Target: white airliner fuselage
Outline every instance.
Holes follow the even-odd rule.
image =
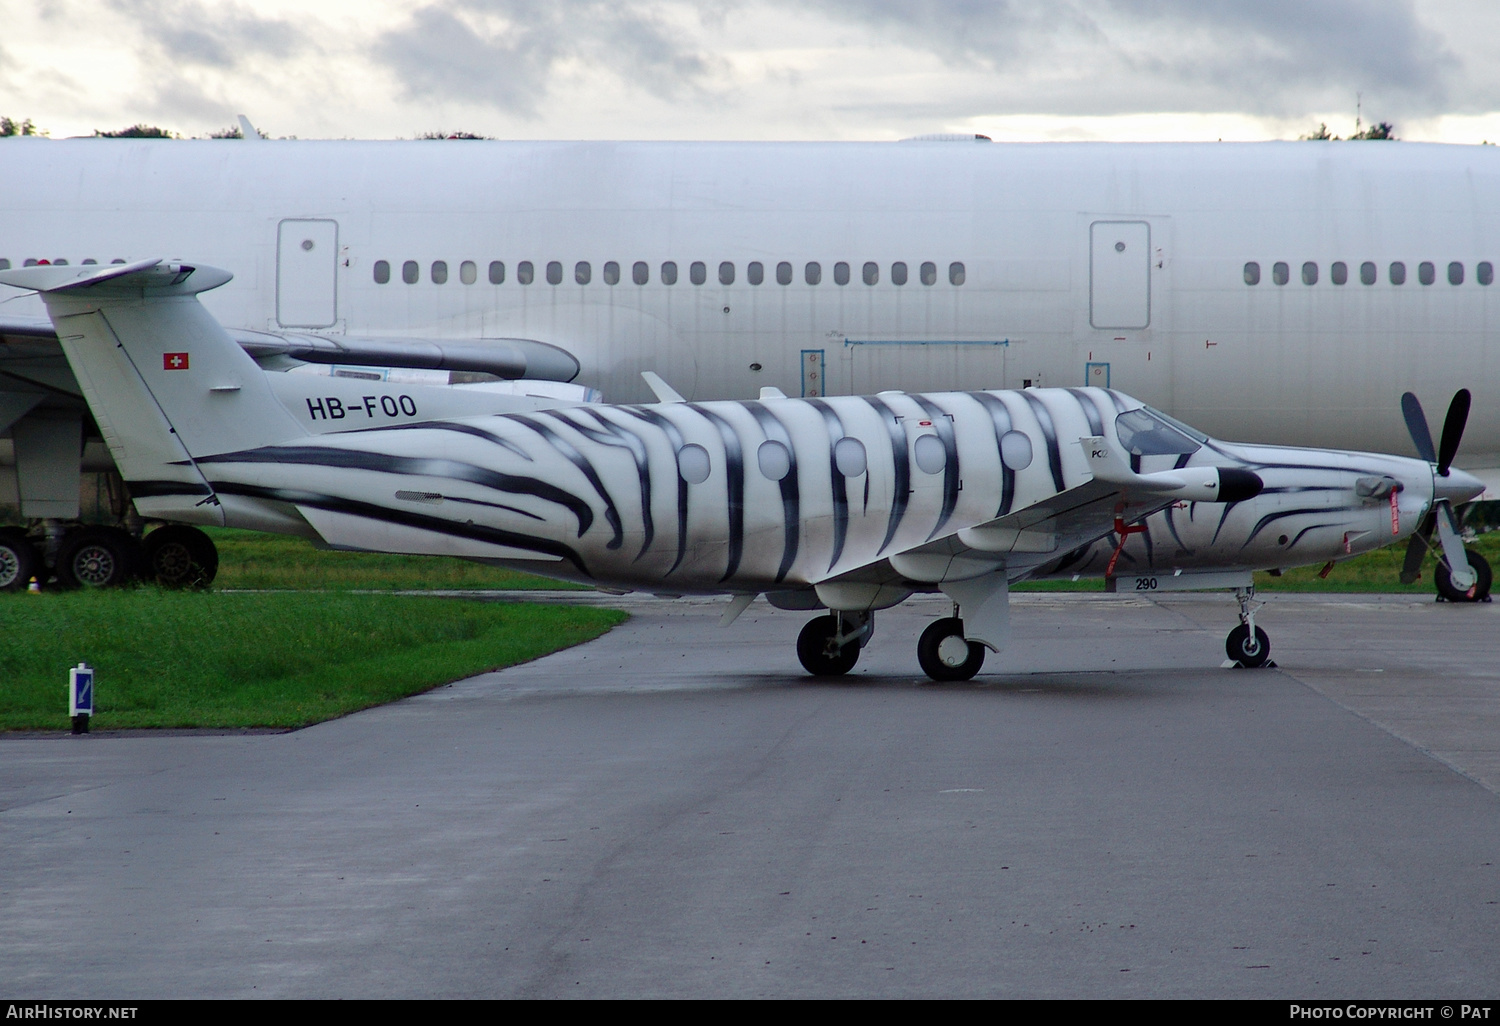
[[[1091,385],[1124,390],[1222,437],[1393,451],[1410,449],[1395,397],[1408,388],[1438,401],[1465,385],[1478,397],[1462,462],[1473,468],[1500,468],[1500,360],[1489,343],[1500,324],[1500,152],[1490,148],[1406,144],[767,144],[10,140],[0,141],[0,259],[105,263],[171,254],[233,268],[236,281],[207,299],[216,317],[231,327],[439,339],[524,338],[562,347],[581,361],[579,379],[617,402],[646,399],[638,372],[654,369],[690,399],[749,398],[765,385],[796,395]],[[37,299],[16,299],[3,310],[42,315]]]

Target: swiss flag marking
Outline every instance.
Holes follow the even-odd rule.
[[[187,370],[189,367],[189,354],[185,352],[163,353],[163,370]]]

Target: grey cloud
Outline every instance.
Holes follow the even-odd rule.
[[[1287,117],[1350,104],[1357,89],[1377,95],[1409,116],[1440,110],[1451,90],[1458,63],[1439,38],[1420,24],[1410,0],[1259,0],[1071,0],[1046,6],[1001,0],[811,0],[814,8],[841,20],[869,26],[950,60],[995,72],[992,95],[972,98],[993,114],[998,100],[1008,113],[1113,114],[1143,111],[1236,111]]]
[[[310,46],[309,40],[293,25],[285,21],[263,17],[244,7],[237,5],[195,3],[188,0],[110,0],[109,6],[138,26],[144,40],[173,66],[199,66],[217,69],[233,69],[248,60],[289,59]]]
[[[633,9],[602,0],[462,0],[456,3],[420,7],[403,28],[386,33],[375,44],[374,57],[395,73],[407,94],[413,98],[458,99],[521,114],[535,114],[548,90],[550,77],[559,63],[573,58],[604,67],[660,96],[672,96],[702,86],[710,70],[712,60],[675,40],[667,26],[647,8]]]

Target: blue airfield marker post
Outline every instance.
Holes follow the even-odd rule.
[[[89,729],[89,721],[94,711],[94,669],[81,662],[78,666],[69,670],[69,707],[73,734],[86,734]]]

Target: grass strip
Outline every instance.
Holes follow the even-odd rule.
[[[622,612],[592,608],[385,595],[180,593],[145,588],[123,591],[0,595],[0,729],[67,729],[67,669],[84,660],[97,671],[95,729],[151,727],[299,727],[393,700],[474,674],[522,662],[596,637],[627,618]]]

